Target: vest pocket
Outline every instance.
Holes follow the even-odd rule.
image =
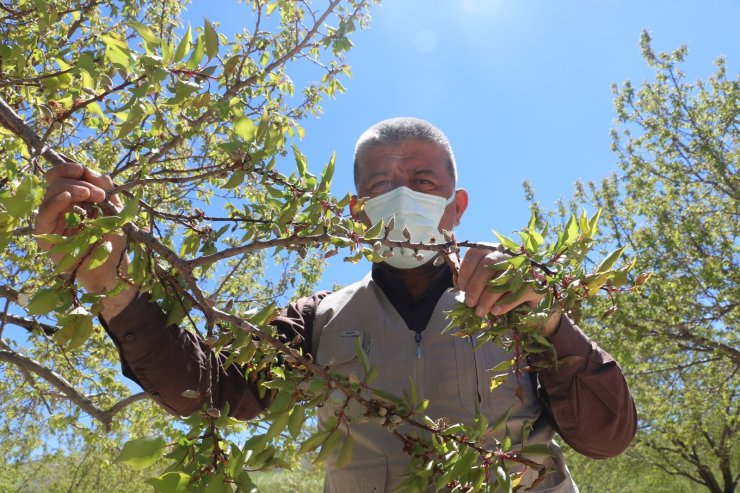
[[[350,367],[349,363],[357,360],[357,355],[355,347],[358,337],[366,354],[370,354],[371,345],[369,336],[361,329],[344,329],[342,330],[333,330],[322,334],[317,353],[316,361],[321,364],[332,366],[341,371],[345,367]]]
[[[355,459],[349,465],[339,469],[331,467],[327,470],[324,489],[324,493],[342,493],[346,492],[359,493],[384,493],[386,488],[387,461],[385,456],[374,457]]]

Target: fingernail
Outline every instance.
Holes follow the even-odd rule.
[[[501,307],[495,306],[497,307],[495,307],[491,309],[491,313],[496,316],[500,316],[502,311]]]

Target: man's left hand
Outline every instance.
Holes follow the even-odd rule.
[[[534,307],[544,298],[544,294],[538,294],[531,288],[527,289],[520,297],[510,303],[504,304],[498,302],[511,293],[508,292],[499,293],[487,290],[488,282],[501,273],[489,269],[491,265],[506,259],[508,256],[500,252],[477,248],[470,248],[466,253],[462,261],[458,272],[456,286],[465,293],[465,303],[468,307],[475,308],[476,315],[483,317],[489,312],[497,317],[504,314],[526,302],[530,307]],[[552,335],[557,329],[560,322],[561,315],[559,311],[553,313],[542,328],[541,333],[546,336]]]

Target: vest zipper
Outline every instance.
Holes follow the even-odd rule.
[[[475,387],[478,399],[478,403],[481,407],[483,405],[481,392],[480,387],[480,381],[478,371],[479,364],[478,359],[479,356],[475,350],[475,342],[472,336],[468,336],[467,338],[473,350],[473,359],[474,367],[475,383],[476,383]]]
[[[425,394],[424,390],[423,369],[423,351],[421,346],[422,336],[421,331],[416,331],[415,334],[417,363],[416,366],[416,378],[414,384],[417,390],[417,394],[421,400],[423,399]]]

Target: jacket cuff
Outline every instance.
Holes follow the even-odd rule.
[[[148,354],[152,348],[156,347],[165,334],[166,315],[157,303],[149,302],[151,296],[147,293],[140,293],[128,306],[106,324],[101,317],[101,321],[129,364],[133,364]]]

